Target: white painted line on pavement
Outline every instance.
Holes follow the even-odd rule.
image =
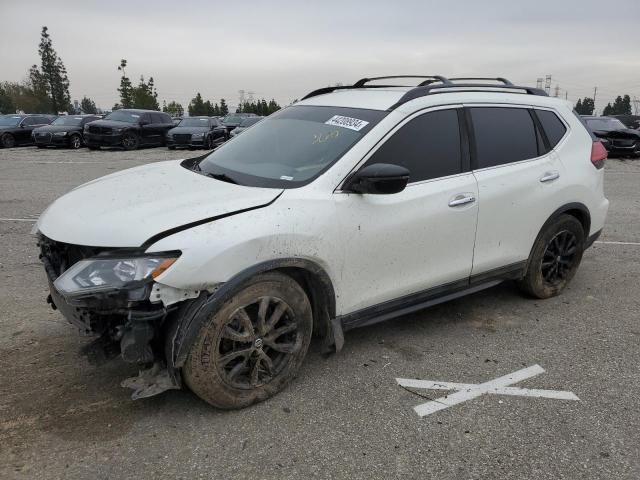
[[[0,221],[13,222],[29,222],[33,223],[37,222],[37,219],[16,218],[0,218]]]
[[[633,245],[640,246],[640,242],[629,242],[609,241],[597,241],[594,243],[598,244],[602,244],[621,245]]]
[[[569,400],[580,400],[573,392],[562,391],[520,388],[509,386],[542,373],[544,369],[538,365],[534,365],[481,384],[472,384],[421,380],[396,378],[397,383],[401,386],[407,388],[415,388],[449,390],[453,390],[457,392],[417,406],[414,409],[418,415],[422,417],[481,396],[485,394],[494,394]]]

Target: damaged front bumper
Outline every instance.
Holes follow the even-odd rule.
[[[57,242],[39,234],[40,257],[44,264],[48,279],[50,294],[47,300],[54,309],[58,309],[68,321],[80,329],[82,333],[94,337],[93,341],[84,347],[81,352],[86,356],[91,364],[98,365],[120,355],[124,361],[136,364],[143,370],[137,380],[129,379],[122,384],[135,389],[133,398],[140,398],[158,393],[170,388],[180,388],[181,382],[177,370],[171,367],[167,368],[166,354],[168,333],[178,320],[179,304],[199,296],[200,292],[182,290],[157,283],[150,277],[121,288],[107,289],[97,292],[69,295],[56,288],[56,280],[74,265],[83,260],[97,258],[107,258],[123,255],[123,249],[111,249],[79,246]],[[126,254],[137,254],[128,250]]]

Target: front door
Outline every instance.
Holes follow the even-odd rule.
[[[459,122],[462,110],[450,107],[414,115],[393,131],[382,145],[360,167],[376,163],[398,164],[408,168],[411,174],[408,186],[400,193],[388,195],[359,194],[338,192],[334,195],[339,223],[342,231],[344,264],[340,273],[342,314],[347,314],[411,294],[443,286],[463,284],[467,282],[471,271],[478,205],[477,183],[466,162],[466,151],[462,146]]]

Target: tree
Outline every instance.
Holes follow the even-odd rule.
[[[200,92],[198,92],[194,98],[189,102],[188,108],[189,116],[195,116],[206,115],[206,109]]]
[[[174,117],[182,117],[184,114],[184,110],[181,104],[180,104],[175,101],[171,101],[168,105],[164,102],[162,111]]]
[[[127,59],[121,59],[120,67],[119,65],[117,70],[122,72],[120,83],[120,87],[117,89],[120,94],[120,101],[119,108],[131,108],[133,103],[133,98],[132,100],[133,92],[132,93],[133,88],[130,79],[126,75]]]
[[[81,99],[80,106],[80,110],[85,114],[94,114],[98,113],[98,110],[94,101],[89,98],[85,96]]]
[[[578,99],[577,104],[576,102],[575,108],[576,112],[581,115],[592,115],[594,111],[595,107],[593,99],[588,97],[583,98],[585,99]]]
[[[13,99],[7,90],[6,83],[4,84],[0,84],[0,113],[15,113],[16,109]]]
[[[155,89],[153,77],[149,77],[149,81],[145,82],[144,78],[141,74],[138,86],[132,89],[132,108],[155,110],[161,110],[157,99],[157,92]]]
[[[48,32],[48,27],[42,26],[41,39],[38,50],[41,60],[40,68],[36,65],[32,66],[29,72],[30,82],[35,94],[42,97],[47,97],[49,104],[49,111],[56,114],[62,111],[69,111],[71,108],[71,103],[69,91],[69,81],[66,69],[62,60],[58,56],[52,45],[52,41]]]
[[[632,113],[631,104],[631,100],[629,95],[622,96],[617,96],[613,103],[608,103],[606,107],[603,110],[603,115],[629,115]]]
[[[229,114],[229,110],[227,105],[225,99],[221,99],[220,102],[220,116],[225,116]]]

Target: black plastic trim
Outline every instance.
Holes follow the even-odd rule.
[[[602,229],[592,234],[594,235],[589,236],[585,242],[584,248],[585,250],[591,247],[598,239],[601,235],[603,230]]]
[[[241,289],[245,283],[258,274],[279,269],[294,268],[305,270],[318,278],[323,288],[322,296],[326,299],[323,305],[326,309],[329,318],[334,318],[336,310],[335,292],[330,278],[324,269],[312,261],[302,258],[291,257],[272,260],[260,263],[246,269],[236,275],[207,296],[202,296],[193,302],[189,303],[190,307],[185,306],[185,315],[181,318],[172,340],[173,344],[172,353],[170,360],[173,367],[179,367],[183,365],[191,348],[204,324],[219,308],[225,302]]]
[[[337,317],[341,323],[344,330],[348,330],[384,321],[410,313],[441,303],[489,288],[498,284],[505,280],[522,278],[527,261],[523,261],[476,275],[469,278],[456,281],[391,300],[347,314]]]

